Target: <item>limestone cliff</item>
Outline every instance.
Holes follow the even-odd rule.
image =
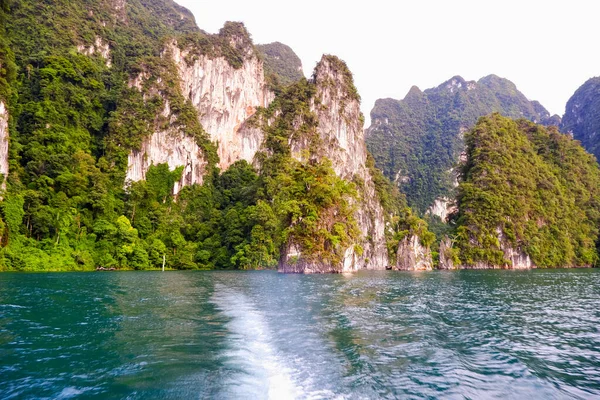
[[[449,215],[456,211],[456,207],[453,200],[446,197],[442,197],[435,200],[432,206],[428,209],[426,213],[432,215],[438,216],[442,222],[447,222]]]
[[[144,180],[150,165],[167,163],[171,169],[184,166],[183,178],[174,186],[175,195],[183,186],[202,182],[211,165],[204,149],[198,141],[198,136],[188,135],[188,122],[180,123],[181,104],[192,107],[201,131],[216,145],[219,161],[217,166],[223,171],[238,160],[245,160],[256,165],[255,155],[265,147],[265,127],[273,123],[275,114],[260,123],[253,117],[258,109],[266,110],[275,97],[265,82],[263,65],[242,25],[226,25],[226,31],[211,48],[194,42],[170,40],[166,45],[159,60],[129,79],[129,87],[140,92],[145,103],[161,103],[154,121],[147,121],[151,132],[144,135],[140,145],[128,155],[127,181]],[[343,272],[364,269],[384,269],[388,263],[385,233],[385,217],[370,171],[366,166],[367,153],[363,133],[363,117],[360,111],[360,100],[352,81],[352,76],[343,62],[333,56],[324,56],[316,68],[311,84],[314,89],[307,107],[314,129],[309,133],[300,130],[289,137],[288,145],[293,158],[302,162],[328,160],[337,176],[356,185],[358,192],[357,200],[352,200],[353,216],[360,231],[360,238],[347,247],[334,250],[340,256],[335,262],[323,260],[316,262],[303,256],[303,249],[300,243],[289,242],[283,248],[280,259],[280,270],[287,272]],[[222,47],[234,50],[239,57],[233,59]],[[159,74],[156,65],[163,69]],[[320,144],[314,147],[315,140]]]
[[[433,268],[432,254],[429,248],[424,246],[420,242],[419,237],[414,235],[409,235],[400,241],[400,242],[398,247],[396,269],[406,271],[417,271],[432,270]]]
[[[458,267],[454,264],[454,260],[452,256],[452,242],[449,237],[445,236],[441,241],[439,247],[439,264],[438,268],[441,270],[452,270]]]
[[[173,65],[176,76],[177,90],[183,101],[194,107],[198,121],[212,142],[216,145],[219,158],[218,167],[223,171],[236,161],[241,160],[252,162],[264,139],[262,131],[258,129],[242,129],[245,123],[256,111],[257,107],[266,107],[272,100],[274,96],[268,89],[264,79],[263,64],[256,54],[244,28],[240,25],[245,33],[240,36],[232,35],[226,37],[226,45],[237,49],[242,59],[241,65],[235,65],[223,55],[215,56],[214,51],[205,53],[206,49],[181,45],[174,41],[168,42],[161,56],[164,61]],[[170,110],[168,98],[160,91],[154,91],[163,97],[165,105],[161,114],[162,120],[167,124],[156,124],[153,133],[144,139],[139,149],[132,150],[128,158],[128,167],[126,180],[133,181],[144,179],[149,166],[167,162],[172,170],[180,165],[185,167],[183,177],[176,187],[176,192],[183,186],[203,182],[203,177],[209,166],[203,151],[194,138],[186,134],[186,127],[173,127],[177,116]],[[157,78],[147,72],[143,72],[129,80],[129,86],[143,91],[145,80]],[[156,82],[160,84],[160,77]]]
[[[8,155],[9,139],[8,122],[9,116],[8,111],[4,102],[0,100],[0,174],[2,174],[4,178],[2,181],[2,188],[5,188],[6,184],[6,179],[8,175]]]
[[[162,104],[153,120],[145,123],[150,125],[147,130],[150,131],[143,138],[139,147],[131,150],[128,156],[128,162],[125,183],[134,182],[146,179],[146,174],[150,166],[166,163],[172,171],[178,167],[184,167],[181,180],[175,183],[174,190],[176,196],[183,186],[203,183],[203,179],[208,169],[208,158],[197,139],[192,133],[201,129],[195,115],[193,120],[186,123],[179,121],[181,110],[173,110],[171,100],[182,103],[183,101],[179,92],[168,90],[169,83],[178,82],[178,76],[169,80],[165,71],[157,70],[154,74],[144,71],[129,80],[128,85],[132,90],[136,90],[142,93],[142,101],[147,105],[158,99]],[[165,65],[169,65],[168,61]]]
[[[344,252],[342,265],[330,265],[322,263],[308,263],[303,260],[301,245],[290,242],[282,254],[279,270],[285,272],[346,272],[364,269],[384,269],[388,262],[385,238],[384,212],[377,195],[371,174],[365,164],[367,155],[363,131],[363,120],[360,110],[359,97],[352,82],[352,76],[343,62],[332,56],[323,56],[313,73],[313,82],[317,87],[310,106],[311,111],[318,121],[316,132],[320,143],[318,150],[312,149],[306,136],[299,135],[289,140],[293,157],[301,161],[307,158],[316,159],[327,158],[332,162],[332,166],[338,176],[348,181],[358,182],[359,199],[354,216],[357,222],[362,235],[359,245],[363,248],[362,254],[358,254],[352,246]]]
[[[171,171],[180,166],[184,167],[181,180],[175,183],[174,194],[178,194],[183,186],[203,183],[203,178],[206,172],[207,163],[203,151],[193,137],[186,135],[184,131],[173,126],[169,126],[169,128],[155,131],[150,137],[144,140],[140,149],[131,151],[128,157],[128,167],[126,181],[134,181],[145,180],[149,166],[166,163]],[[174,118],[171,114],[169,102],[165,100],[165,105],[162,116],[171,120]]]
[[[185,98],[189,99],[197,110],[203,128],[209,134],[212,141],[218,144],[219,166],[223,171],[236,161],[243,159],[251,163],[263,140],[263,136],[255,129],[249,136],[240,131],[241,125],[256,112],[257,107],[266,107],[272,100],[274,96],[268,89],[265,82],[262,61],[258,58],[250,43],[244,49],[244,58],[242,66],[238,68],[231,66],[225,57],[212,58],[202,54],[194,54],[192,49],[181,49],[172,43],[171,47],[173,59],[177,67],[181,85],[181,90]]]

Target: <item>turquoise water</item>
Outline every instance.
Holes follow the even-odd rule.
[[[130,398],[182,398],[314,399],[325,398],[600,398],[600,270],[542,270],[538,271],[472,271],[416,273],[387,272],[316,276],[284,275],[273,272],[119,272],[35,274],[0,274],[0,399]]]

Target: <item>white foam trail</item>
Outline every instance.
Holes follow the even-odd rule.
[[[263,316],[254,306],[249,298],[243,294],[226,287],[218,285],[215,289],[213,301],[231,321],[226,325],[231,333],[229,344],[230,348],[227,353],[228,363],[235,370],[242,370],[232,376],[227,386],[235,391],[235,397],[240,398],[294,399],[302,396],[301,389],[296,386],[292,379],[292,370],[288,367],[273,345],[272,334]]]

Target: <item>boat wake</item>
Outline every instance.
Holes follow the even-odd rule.
[[[245,398],[289,399],[303,397],[300,388],[294,384],[292,377],[293,370],[287,366],[283,357],[272,344],[273,340],[272,333],[262,314],[255,308],[251,300],[243,294],[223,286],[218,286],[212,299],[213,303],[231,320],[226,324],[230,334],[227,340],[228,349],[225,354],[225,363],[231,371],[224,388],[228,392],[226,397]]]

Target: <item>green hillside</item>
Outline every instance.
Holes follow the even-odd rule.
[[[377,100],[371,114],[372,125],[367,129],[366,140],[369,151],[373,154],[378,168],[382,169],[386,176],[397,183],[406,195],[410,205],[423,214],[438,197],[452,197],[455,178],[454,168],[464,147],[462,135],[475,124],[479,117],[495,112],[513,118],[525,118],[541,124],[558,124],[558,116],[552,116],[537,102],[530,102],[509,80],[490,75],[476,81],[467,81],[457,76],[435,88],[422,91],[414,86],[403,100],[385,99]]]
[[[559,132],[555,126],[547,128],[522,119],[516,122],[497,113],[480,119],[474,129],[465,134],[467,161],[462,171],[463,180],[458,188],[458,211],[454,221],[457,227],[456,246],[459,250],[461,262],[468,267],[480,263],[493,266],[511,265],[506,256],[508,248],[530,257],[533,264],[539,267],[565,267],[594,265],[597,261],[596,245],[600,220],[600,171],[594,159],[577,142]]]

